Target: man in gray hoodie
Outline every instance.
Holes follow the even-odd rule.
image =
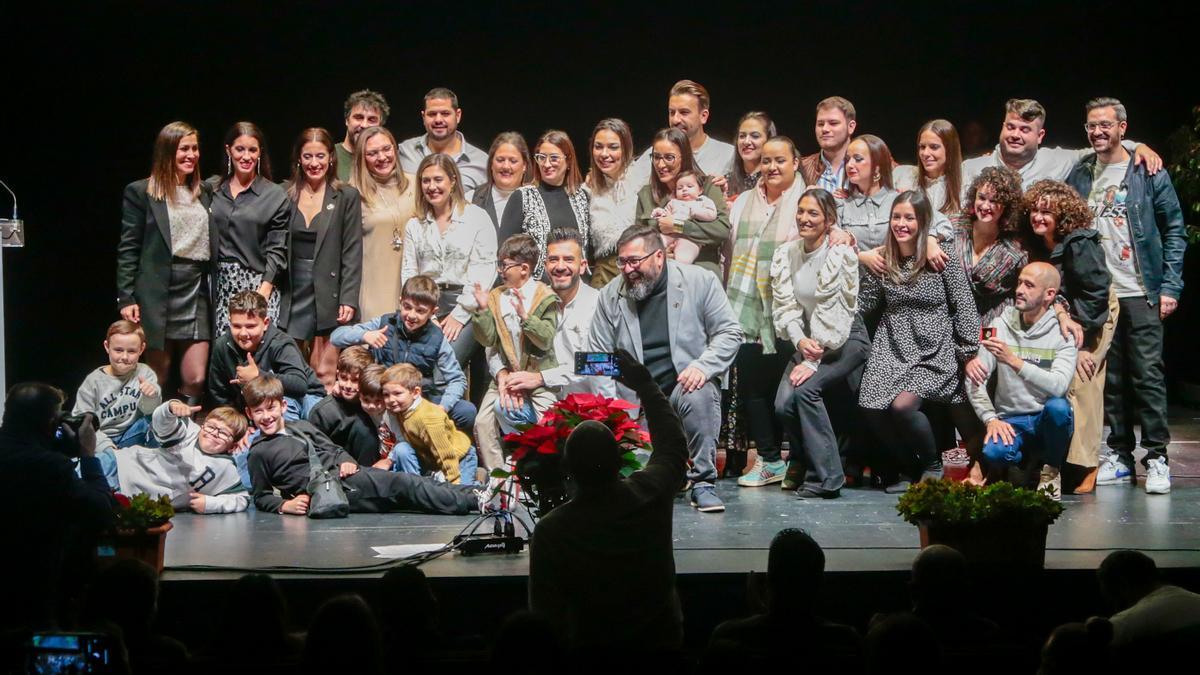
[[[983,453],[988,461],[996,464],[1021,462],[1025,456],[1038,457],[1043,464],[1038,487],[1058,499],[1061,491],[1060,467],[1068,450],[1073,430],[1072,409],[1064,397],[1073,377],[1077,355],[1074,343],[1063,338],[1054,313],[1047,310],[1054,304],[1061,281],[1059,272],[1047,263],[1031,263],[1021,271],[1015,292],[1015,303],[985,329],[977,359],[987,375],[980,383],[968,378],[967,387],[971,402],[978,416],[987,425]],[[994,370],[998,370],[994,399],[988,394],[987,381]]]

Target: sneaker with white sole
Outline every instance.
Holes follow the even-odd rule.
[[[1136,482],[1136,478],[1132,468],[1119,459],[1116,455],[1111,455],[1102,461],[1099,467],[1096,480],[1096,484],[1101,486],[1126,484]]]
[[[1049,496],[1056,501],[1061,501],[1062,483],[1061,475],[1059,469],[1045,464],[1041,469],[1037,491],[1044,492]]]
[[[726,509],[722,501],[717,495],[714,487],[704,485],[693,488],[691,495],[691,505],[701,512],[709,513],[722,512]]]
[[[1170,491],[1170,476],[1169,467],[1165,459],[1151,459],[1147,461],[1146,468],[1145,489],[1148,494],[1168,494]]]
[[[765,462],[760,455],[755,461],[749,472],[739,478],[737,482],[739,487],[760,487],[784,481],[788,465],[783,461]]]

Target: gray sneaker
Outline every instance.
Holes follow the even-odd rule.
[[[720,498],[716,495],[715,488],[711,486],[699,486],[694,488],[691,493],[691,505],[701,512],[712,513],[722,512],[726,509]]]

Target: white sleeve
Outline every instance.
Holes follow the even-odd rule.
[[[205,514],[217,514],[241,512],[246,510],[250,502],[250,494],[246,491],[239,491],[237,492],[227,493],[216,495],[205,495]]]

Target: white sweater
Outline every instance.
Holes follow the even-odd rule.
[[[152,417],[154,435],[162,441],[162,448],[133,447],[114,449],[121,493],[129,496],[144,493],[154,497],[167,494],[176,510],[188,508],[191,492],[206,495],[204,513],[232,513],[246,510],[251,499],[245,489],[234,461],[230,455],[208,455],[201,451],[198,442],[200,427],[189,418],[176,417],[165,403],[155,410]]]

